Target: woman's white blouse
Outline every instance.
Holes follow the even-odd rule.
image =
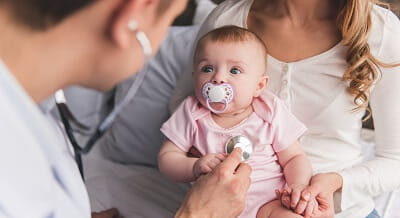
[[[395,189],[400,187],[400,178],[398,174],[400,166],[400,67],[390,68],[382,68],[382,77],[376,84],[372,92],[370,101],[375,125],[375,158],[366,162],[364,157],[360,136],[362,125],[361,119],[365,111],[352,112],[354,97],[347,93],[348,82],[342,80],[342,76],[348,66],[345,60],[346,47],[339,42],[336,46],[318,55],[299,61],[286,63],[269,56],[267,60],[267,72],[270,77],[269,89],[283,100],[291,110],[309,129],[301,139],[301,143],[312,163],[315,173],[322,172],[338,172],[343,178],[342,192],[335,194],[336,217],[364,217],[374,209],[374,203],[372,197]],[[372,28],[369,40],[369,45],[374,56],[386,63],[400,63],[400,21],[391,11],[375,5],[372,14]],[[245,27],[252,0],[227,0],[215,9],[205,21],[199,31],[198,38],[211,30],[224,25],[234,25]],[[171,101],[171,107],[175,108],[181,100],[192,92],[191,79],[191,62],[185,73],[178,84]]]

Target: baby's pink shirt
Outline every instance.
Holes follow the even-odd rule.
[[[247,136],[253,144],[253,152],[247,162],[253,169],[251,177],[252,182],[246,200],[246,208],[240,217],[255,217],[259,207],[275,198],[274,189],[283,187],[285,183],[282,170],[277,160],[276,152],[282,151],[295,142],[306,131],[306,127],[290,112],[281,100],[271,93],[265,91],[263,95],[254,99],[252,104],[254,112],[248,118],[231,128],[223,128],[216,124],[212,118],[211,113],[208,109],[203,107],[195,97],[191,96],[185,99],[168,121],[164,123],[161,129],[164,135],[184,152],[188,152],[192,146],[196,147],[203,155],[211,153],[225,153],[225,144],[232,137],[239,135]]]

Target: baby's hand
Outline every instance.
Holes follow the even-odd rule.
[[[281,202],[281,204],[287,208],[292,210],[296,213],[301,215],[305,214],[306,211],[308,211],[307,215],[308,214],[312,214],[313,211],[317,208],[318,208],[318,204],[316,200],[314,199],[310,199],[310,194],[304,193],[304,196],[303,193],[302,193],[308,185],[300,184],[292,184],[287,186],[281,190],[276,190],[276,193]]]
[[[200,175],[205,174],[210,172],[220,163],[224,160],[226,156],[223,154],[208,154],[204,156],[203,156],[196,161],[193,167],[193,173],[196,179],[197,178],[200,176]]]

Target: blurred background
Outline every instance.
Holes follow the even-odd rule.
[[[198,24],[198,20],[196,20],[197,17],[201,17],[204,15],[200,13],[206,13],[210,12],[206,9],[213,8],[210,6],[214,6],[224,1],[225,0],[190,0],[188,4],[188,6],[185,12],[175,20],[174,25],[179,26],[183,26],[187,25]],[[400,0],[382,0],[382,2],[388,3],[390,7],[391,10],[395,12],[399,17],[400,15]],[[200,9],[205,9],[203,10],[199,10],[196,8],[200,7]]]
[[[385,2],[389,3],[391,5],[391,9],[399,16],[400,16],[400,0],[385,0]]]

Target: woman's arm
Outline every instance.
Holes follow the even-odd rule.
[[[172,180],[182,182],[190,182],[196,180],[193,172],[193,167],[195,162],[200,158],[188,157],[185,152],[178,148],[174,143],[167,139],[166,139],[158,155],[158,163],[160,171],[167,176]]]
[[[382,78],[379,80],[372,93],[370,103],[374,120],[375,134],[375,157],[371,160],[365,162],[343,170],[339,172],[323,173],[313,176],[310,187],[306,190],[311,193],[312,197],[316,196],[319,204],[324,204],[325,206],[319,208],[318,215],[313,217],[332,217],[334,207],[332,198],[335,191],[341,190],[341,203],[340,207],[342,211],[354,205],[354,199],[370,198],[370,196],[374,196],[400,188],[400,177],[395,175],[400,168],[400,95],[397,89],[400,84],[400,67],[382,69]],[[397,49],[397,55],[391,57],[398,57],[400,61],[400,45],[393,45],[394,49]]]
[[[400,168],[400,96],[398,88],[400,85],[400,66],[395,67],[381,68],[382,75],[371,92],[370,101],[375,130],[375,154],[373,159],[351,167],[342,170],[336,173],[326,173],[315,175],[312,179],[310,191],[313,195],[322,195],[326,199],[331,198],[334,191],[341,189],[341,196],[340,207],[342,211],[354,206],[354,199],[364,199],[400,188],[400,176],[395,176]],[[384,23],[375,23],[383,27],[379,33],[376,32],[377,28],[373,29],[370,33],[381,37],[379,47],[374,55],[382,62],[387,64],[400,63],[400,21],[396,16],[388,11],[384,16],[385,20]],[[327,195],[328,189],[331,193]]]
[[[400,168],[400,94],[399,90],[400,82],[400,67],[395,67],[381,68],[382,75],[371,92],[370,103],[374,121],[375,135],[375,157],[371,160],[342,171],[338,173],[343,177],[342,198],[342,210],[346,209],[346,206],[351,206],[351,202],[356,194],[361,195],[375,196],[396,189],[400,188],[400,176],[395,176]],[[382,34],[382,41],[379,49],[380,53],[375,54],[378,59],[384,63],[391,64],[395,63],[400,64],[400,21],[394,14],[387,12],[385,22]]]

